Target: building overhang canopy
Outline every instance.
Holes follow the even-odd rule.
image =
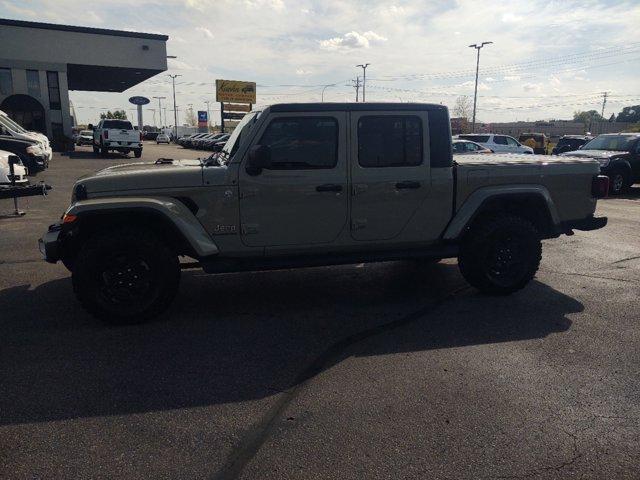
[[[27,65],[34,64],[46,66],[50,65],[53,70],[57,64],[67,71],[69,90],[122,92],[157,74],[167,70],[166,35],[52,24],[4,19],[0,19],[0,43],[3,51],[0,60]]]

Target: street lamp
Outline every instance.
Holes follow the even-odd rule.
[[[475,44],[469,45],[470,48],[475,48],[477,51],[477,60],[475,81],[474,98],[473,116],[472,125],[472,133],[475,133],[476,109],[477,99],[478,75],[479,73],[479,66],[480,50],[483,46],[494,43],[490,41],[488,42],[483,42],[479,45]]]
[[[324,93],[326,89],[326,88],[335,86],[337,84],[328,84],[323,87],[321,95],[321,102],[324,102]]]
[[[362,86],[363,92],[362,98],[364,103],[366,100],[366,95],[365,91],[366,85],[366,68],[371,65],[369,64],[371,63],[368,63],[364,64],[360,64],[355,66],[357,67],[361,67],[363,70],[363,82]]]

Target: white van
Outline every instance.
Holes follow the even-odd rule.
[[[49,139],[41,133],[37,132],[31,132],[26,130],[7,115],[4,111],[0,110],[0,128],[1,134],[8,135],[17,139],[33,141],[36,141],[45,154],[45,159],[47,164],[51,160],[52,154],[52,150],[50,146]]]

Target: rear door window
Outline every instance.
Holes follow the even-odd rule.
[[[459,135],[459,138],[472,141],[479,143],[486,143],[488,142],[490,137],[487,135]]]
[[[422,163],[422,147],[423,143],[422,130],[422,120],[416,116],[405,115],[394,116],[362,116],[358,123],[358,161],[361,166],[367,168],[418,166]]]
[[[494,136],[494,143],[500,145],[508,145],[507,138],[503,136]]]

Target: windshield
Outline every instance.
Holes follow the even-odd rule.
[[[90,130],[84,130],[80,132],[80,135],[85,136],[91,136],[93,132]]]
[[[245,115],[228,139],[218,158],[219,165],[225,165],[238,149],[244,137],[247,137],[243,133],[249,131],[259,116],[260,111],[256,111]]]
[[[4,125],[10,130],[12,130],[19,133],[28,133],[25,129],[10,118],[9,117],[4,115],[0,115],[0,123]]]
[[[623,151],[630,151],[632,144],[636,137],[632,136],[618,135],[603,135],[597,137],[584,145],[583,150],[600,150]]]

